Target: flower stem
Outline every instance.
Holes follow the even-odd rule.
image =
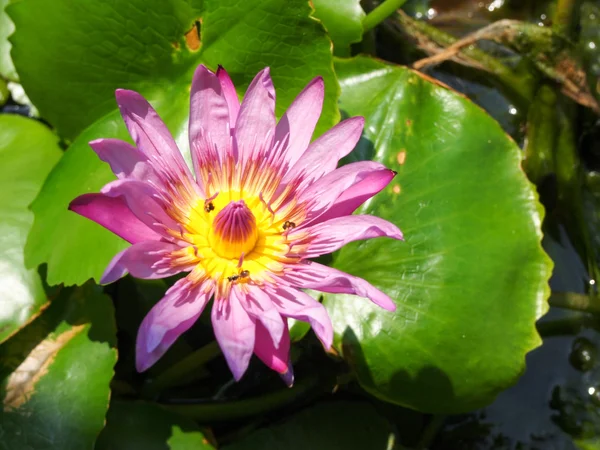
[[[600,302],[597,297],[588,295],[569,292],[556,292],[551,295],[549,299],[549,303],[551,306],[585,312],[596,314],[600,314]]]
[[[432,443],[439,431],[445,423],[447,416],[445,415],[437,414],[432,416],[430,421],[425,428],[422,434],[416,447],[418,449],[426,449],[430,447]]]
[[[149,382],[143,389],[143,396],[148,398],[153,396],[165,388],[177,385],[180,382],[212,359],[220,354],[220,348],[216,340],[204,346],[193,352],[171,367],[160,374]]]
[[[306,401],[322,391],[318,389],[320,377],[316,374],[301,378],[299,382],[289,389],[283,389],[260,397],[230,402],[214,402],[199,404],[160,404],[165,408],[174,412],[191,418],[200,422],[211,422],[238,419],[265,413],[282,407],[298,400]]]
[[[362,22],[363,28],[363,34],[369,31],[374,28],[383,21],[390,16],[402,6],[407,0],[386,0],[366,15]]]
[[[575,12],[578,10],[579,4],[579,0],[558,0],[557,2],[555,11],[553,17],[553,29],[558,33],[569,37],[573,31],[574,20],[573,20]]]

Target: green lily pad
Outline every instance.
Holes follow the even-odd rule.
[[[361,6],[359,0],[313,0],[312,3],[315,9],[315,17],[321,20],[332,40],[334,45],[334,53],[338,56],[350,56],[350,44],[361,42],[363,31],[362,21],[366,15]]]
[[[88,2],[80,5],[68,0],[23,0],[10,5],[7,10],[17,29],[11,38],[13,59],[27,93],[42,115],[65,137],[72,139],[86,127],[114,109],[114,92],[118,87],[136,90],[156,104],[168,104],[172,97],[164,97],[168,93],[176,92],[178,97],[188,97],[194,68],[201,62],[215,70],[219,64],[224,66],[239,86],[247,86],[256,73],[269,65],[278,95],[278,110],[281,114],[301,89],[315,76],[322,75],[326,83],[326,101],[319,128],[323,132],[339,119],[336,104],[339,91],[333,70],[330,43],[322,26],[310,17],[311,9],[305,0],[268,0],[257,3],[238,0],[137,0],[107,4],[103,2]],[[172,130],[182,132],[180,124],[171,122]]]
[[[0,432],[3,448],[12,449],[29,448],[39,450],[49,449],[76,450],[92,447],[98,433],[102,429],[109,400],[109,386],[116,360],[116,328],[114,322],[114,312],[110,298],[102,294],[97,287],[88,285],[75,290],[65,290],[41,316],[0,347],[0,374],[3,381],[0,391],[3,403],[0,413]]]
[[[389,441],[394,442],[394,437],[390,426],[386,419],[379,415],[372,405],[362,402],[345,402],[325,403],[301,411],[283,422],[258,431],[230,445],[224,447],[224,450],[251,450],[274,449],[300,450],[311,449],[344,450],[364,449],[383,450],[390,448]]]
[[[47,127],[36,121],[13,115],[0,115],[0,203],[0,287],[0,344],[22,326],[36,316],[48,301],[39,276],[35,269],[29,270],[25,267],[23,254],[26,238],[33,221],[33,215],[27,208],[38,193],[47,175],[63,153],[58,146],[58,139]]]
[[[188,432],[183,431],[178,427],[176,426],[172,428],[172,437],[167,441],[171,450],[214,450],[214,447],[207,440],[202,433],[198,431]]]
[[[98,280],[111,257],[126,246],[125,242],[99,226],[67,210],[68,203],[80,194],[99,191],[103,185],[114,178],[108,166],[100,161],[87,144],[92,139],[103,137],[128,138],[112,94],[117,87],[136,89],[145,95],[165,121],[183,152],[188,153],[187,130],[190,85],[196,65],[202,62],[213,68],[222,63],[242,89],[264,66],[270,65],[278,97],[277,110],[281,114],[301,89],[315,76],[323,75],[326,86],[325,105],[317,133],[333,125],[339,118],[336,102],[339,89],[333,70],[330,42],[320,24],[309,16],[311,9],[305,1],[272,0],[261,2],[260,8],[240,1],[205,1],[203,11],[181,1],[131,1],[109,6],[101,2],[77,6],[66,0],[55,1],[24,0],[9,6],[9,12],[18,27],[12,39],[15,65],[24,75],[22,83],[42,114],[66,136],[72,137],[93,121],[99,119],[78,136],[51,174],[32,207],[36,219],[26,247],[26,263],[31,267],[48,262],[48,283],[80,284],[91,278]],[[200,42],[184,36],[199,16],[202,20]],[[190,49],[199,44],[197,52]]]
[[[340,108],[345,114],[366,116],[365,137],[351,155],[351,159],[374,159],[399,172],[387,188],[359,211],[391,220],[404,231],[405,242],[377,239],[345,246],[332,264],[337,268],[363,277],[394,298],[398,309],[392,314],[365,301],[342,295],[325,295],[325,303],[332,317],[338,347],[367,391],[384,400],[428,412],[450,413],[471,410],[491,402],[500,391],[513,384],[524,370],[525,354],[542,343],[535,329],[535,322],[546,310],[551,262],[540,246],[542,211],[535,190],[520,168],[521,151],[490,116],[470,101],[408,69],[364,58],[338,61],[336,67],[342,89]]]
[[[192,421],[162,408],[155,404],[144,402],[128,402],[114,399],[111,403],[107,416],[107,424],[100,434],[95,446],[95,450],[128,450],[133,449],[156,450],[185,450],[193,448],[198,450],[215,448],[209,444],[198,426]]]

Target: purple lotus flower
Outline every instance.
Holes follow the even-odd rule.
[[[364,123],[363,117],[348,118],[311,143],[311,138],[322,108],[325,86],[320,76],[308,84],[277,123],[275,116],[275,94],[268,67],[257,74],[240,105],[233,83],[222,67],[214,74],[201,64],[196,71],[191,88],[189,140],[195,178],[166,127],[149,103],[135,91],[116,90],[116,100],[136,147],[116,139],[98,139],[89,144],[99,157],[110,165],[118,179],[106,185],[99,193],[81,195],[72,202],[69,209],[102,225],[133,245],[115,256],[100,281],[110,283],[129,273],[137,278],[154,279],[188,271],[188,275],[175,283],[142,321],[136,344],[136,366],[142,372],[154,364],[184,331],[194,324],[211,298],[213,331],[236,381],[243,377],[253,353],[291,385],[294,379],[289,359],[288,317],[309,322],[326,350],[333,344],[332,324],[323,305],[299,289],[308,288],[330,293],[347,293],[366,297],[391,312],[396,307],[389,297],[362,279],[311,261],[352,241],[384,236],[402,240],[400,229],[385,220],[367,215],[351,215],[361,204],[384,188],[396,174],[379,163],[368,161],[352,163],[336,169],[339,160],[352,150],[360,137]]]

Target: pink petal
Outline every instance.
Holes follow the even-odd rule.
[[[379,163],[371,161],[363,161],[348,164],[329,173],[311,185],[299,195],[299,201],[307,203],[308,214],[302,226],[306,226],[323,214],[331,207],[342,193],[358,183],[375,174],[382,176],[385,174],[394,174],[394,172]]]
[[[354,117],[343,121],[314,141],[308,148],[302,157],[284,177],[283,183],[286,184],[295,179],[301,179],[302,183],[297,187],[300,191],[311,184],[336,168],[338,161],[352,151],[360,138],[364,124],[364,118],[360,117]]]
[[[217,70],[216,75],[220,82],[223,93],[228,105],[229,111],[229,123],[231,128],[235,128],[236,123],[240,108],[240,104],[234,84],[226,71],[222,66],[219,66]]]
[[[261,152],[271,148],[276,121],[274,113],[275,107],[275,91],[269,73],[269,68],[265,68],[257,74],[247,90],[241,105],[234,132],[238,158],[242,161],[246,161],[258,156]]]
[[[393,224],[383,219],[369,215],[355,215],[353,216],[345,216],[332,219],[317,224],[299,231],[300,235],[305,232],[309,234],[304,240],[298,243],[301,245],[307,241],[307,247],[303,253],[303,258],[315,258],[325,254],[331,253],[339,249],[348,243],[354,241],[368,239],[385,236],[399,240],[403,239],[401,231]],[[294,240],[294,235],[293,233],[288,236],[289,239]]]
[[[153,365],[166,352],[179,336],[189,329],[198,319],[213,293],[203,285],[192,286],[186,277],[177,281],[167,292],[164,298],[157,303],[145,317],[139,329],[136,344],[136,367],[139,372],[143,372]]]
[[[114,181],[104,186],[100,192],[109,197],[123,197],[128,207],[137,218],[150,228],[160,234],[164,234],[164,228],[161,224],[169,228],[177,230],[178,228],[176,222],[168,216],[163,207],[156,199],[160,195],[150,184],[141,181],[128,179]]]
[[[288,167],[292,167],[302,156],[306,151],[321,113],[324,96],[324,83],[322,77],[317,77],[311,81],[295,99],[282,117],[277,125],[275,133],[275,141],[283,141],[289,133],[289,143],[286,150],[286,158],[288,163]]]
[[[158,240],[162,237],[138,219],[131,211],[127,205],[123,197],[117,197],[113,198],[99,193],[91,193],[82,195],[73,200],[69,205],[69,209],[87,218],[92,220],[111,231],[123,239],[133,244],[138,242],[150,240]]]
[[[390,311],[395,311],[396,307],[393,301],[384,293],[374,287],[362,278],[356,277],[333,268],[329,267],[310,261],[304,261],[293,266],[293,269],[286,273],[285,280],[291,283],[297,288],[312,289],[330,293],[340,293],[357,295],[369,299],[379,306]]]
[[[324,214],[317,219],[314,223],[321,222],[332,218],[349,215],[351,214],[366,201],[384,189],[395,176],[396,172],[390,170],[386,171],[377,171],[368,175],[350,187],[341,194]]]
[[[236,290],[232,289],[231,294],[228,299],[215,299],[211,315],[214,333],[224,355],[229,367],[232,372],[235,379],[239,381],[247,369],[251,357],[253,353],[255,340],[255,322],[249,315],[242,306],[237,296]]]
[[[326,349],[330,349],[333,339],[333,330],[331,322],[327,312],[322,304],[315,300],[307,294],[296,289],[282,284],[272,287],[272,300],[281,315],[310,323],[311,327]]]
[[[230,115],[229,108],[219,79],[203,65],[199,65],[195,72],[192,83],[190,102],[189,137],[192,158],[197,176],[200,176],[200,162],[204,158],[198,153],[206,151],[206,146],[216,146],[218,153],[223,154],[230,152],[231,131],[229,121]]]
[[[89,142],[90,147],[95,151],[101,160],[110,164],[112,172],[120,179],[125,179],[129,178],[158,183],[158,178],[147,157],[139,150],[127,142],[116,139],[99,139]]]
[[[274,345],[271,334],[261,323],[256,323],[256,335],[255,340],[254,353],[270,368],[281,374],[286,374],[290,371],[289,358],[290,342],[289,331],[286,325],[280,340]]]
[[[268,332],[272,339],[273,345],[277,346],[281,340],[285,329],[284,321],[278,311],[273,304],[269,296],[260,287],[249,285],[247,286],[249,293],[243,301],[242,299],[242,305],[248,314],[256,320],[262,323],[262,325]]]
[[[191,174],[171,134],[156,112],[143,96],[134,91],[117,89],[115,94],[118,105],[129,132],[139,150],[144,153],[153,164],[155,168],[159,168],[178,177],[185,176],[191,180]]]
[[[135,244],[116,255],[106,269],[100,281],[101,284],[105,284],[112,283],[128,273],[137,278],[150,279],[164,278],[179,273],[183,270],[181,266],[171,267],[169,257],[170,253],[180,249],[180,247],[171,243],[160,241],[143,241]]]

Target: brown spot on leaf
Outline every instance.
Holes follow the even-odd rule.
[[[398,152],[397,156],[397,160],[398,164],[402,165],[405,163],[406,157],[406,150],[402,149],[402,150]]]
[[[3,402],[4,410],[16,409],[28,401],[29,397],[33,394],[37,383],[48,371],[48,369],[59,351],[76,336],[85,330],[86,325],[78,325],[63,333],[54,339],[47,339],[40,342],[10,376],[7,381],[6,386],[6,395]]]
[[[187,47],[192,51],[196,51],[200,48],[201,44],[200,39],[200,30],[201,22],[196,20],[193,27],[185,34],[185,39]]]

